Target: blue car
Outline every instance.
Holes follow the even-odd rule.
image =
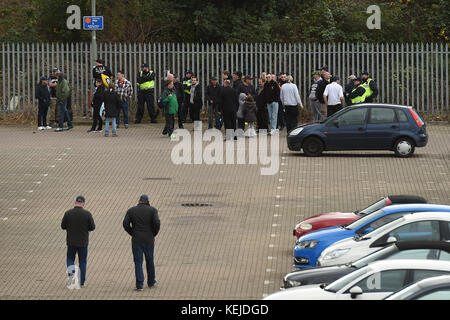
[[[412,107],[386,104],[358,104],[341,110],[320,123],[305,124],[290,131],[287,136],[287,144],[290,151],[298,151],[302,150],[308,156],[320,156],[323,151],[338,150],[391,150],[399,157],[412,157],[416,147],[425,147],[428,141],[428,135],[426,131],[426,124]]]
[[[445,212],[450,212],[450,205],[428,204],[404,204],[402,205],[394,205],[386,207],[360,218],[352,223],[348,225],[326,228],[308,233],[297,240],[294,249],[294,267],[299,268],[304,268],[315,267],[318,259],[324,249],[336,242],[344,239],[363,235],[401,216],[414,212],[432,211]]]

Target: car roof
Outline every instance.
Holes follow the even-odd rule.
[[[392,213],[400,211],[407,209],[408,210],[418,210],[416,209],[424,210],[428,208],[430,209],[437,210],[441,209],[446,210],[450,210],[450,205],[439,204],[421,203],[412,203],[408,204],[399,204],[387,206],[379,210],[381,210],[386,213]]]
[[[413,221],[422,220],[439,220],[450,221],[450,213],[448,212],[430,211],[432,212],[422,211],[420,212],[414,212],[410,214],[406,214],[404,217],[406,222],[411,220]]]
[[[387,198],[389,198],[392,202],[393,203],[427,203],[427,200],[424,198],[419,196],[413,195],[388,195]]]
[[[381,260],[370,263],[368,265],[369,268],[376,272],[393,269],[420,269],[435,270],[450,271],[450,261],[436,260],[430,260],[422,259],[424,260],[414,259],[401,259],[397,260]]]
[[[440,276],[433,277],[429,278],[426,278],[421,280],[416,283],[418,287],[423,288],[425,287],[438,285],[443,284],[450,284],[450,275],[442,275]]]
[[[417,240],[413,241],[399,241],[395,243],[395,245],[400,251],[404,250],[419,249],[436,249],[445,251],[450,253],[450,242],[442,241],[434,241],[420,240]]]
[[[398,105],[394,104],[378,103],[360,103],[362,104],[358,104],[349,106],[351,108],[359,107],[370,106],[375,106],[373,107],[380,106],[392,107],[407,108],[412,108],[412,106]]]

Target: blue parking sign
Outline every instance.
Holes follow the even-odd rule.
[[[83,29],[86,30],[103,30],[103,16],[84,16],[83,19]]]

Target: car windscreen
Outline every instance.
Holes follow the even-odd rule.
[[[325,287],[324,290],[336,293],[344,287],[351,282],[352,282],[361,276],[371,271],[372,270],[368,267],[364,267],[364,268],[359,269],[345,276],[344,276]]]
[[[393,252],[397,252],[397,249],[395,245],[391,245],[383,248],[381,248],[377,251],[366,256],[360,259],[359,259],[353,263],[351,265],[357,268],[361,268],[368,265],[370,263],[378,260],[385,259],[386,256],[390,256]]]
[[[384,198],[372,204],[366,208],[358,212],[358,216],[359,215],[363,216],[374,212],[382,208],[387,205],[388,201],[388,199]]]
[[[347,226],[346,225],[346,229],[358,229],[362,226],[366,224],[371,220],[384,213],[385,212],[381,210],[377,210],[377,211],[362,217],[353,222]]]

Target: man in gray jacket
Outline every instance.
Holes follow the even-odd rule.
[[[147,283],[150,288],[156,285],[154,259],[154,246],[155,238],[160,229],[160,221],[157,209],[149,205],[149,197],[145,194],[140,197],[138,205],[129,209],[127,212],[123,221],[123,227],[127,233],[131,235],[132,239],[132,249],[135,267],[136,283],[136,291],[142,291],[144,283],[143,262],[143,256],[145,256],[147,273]]]

